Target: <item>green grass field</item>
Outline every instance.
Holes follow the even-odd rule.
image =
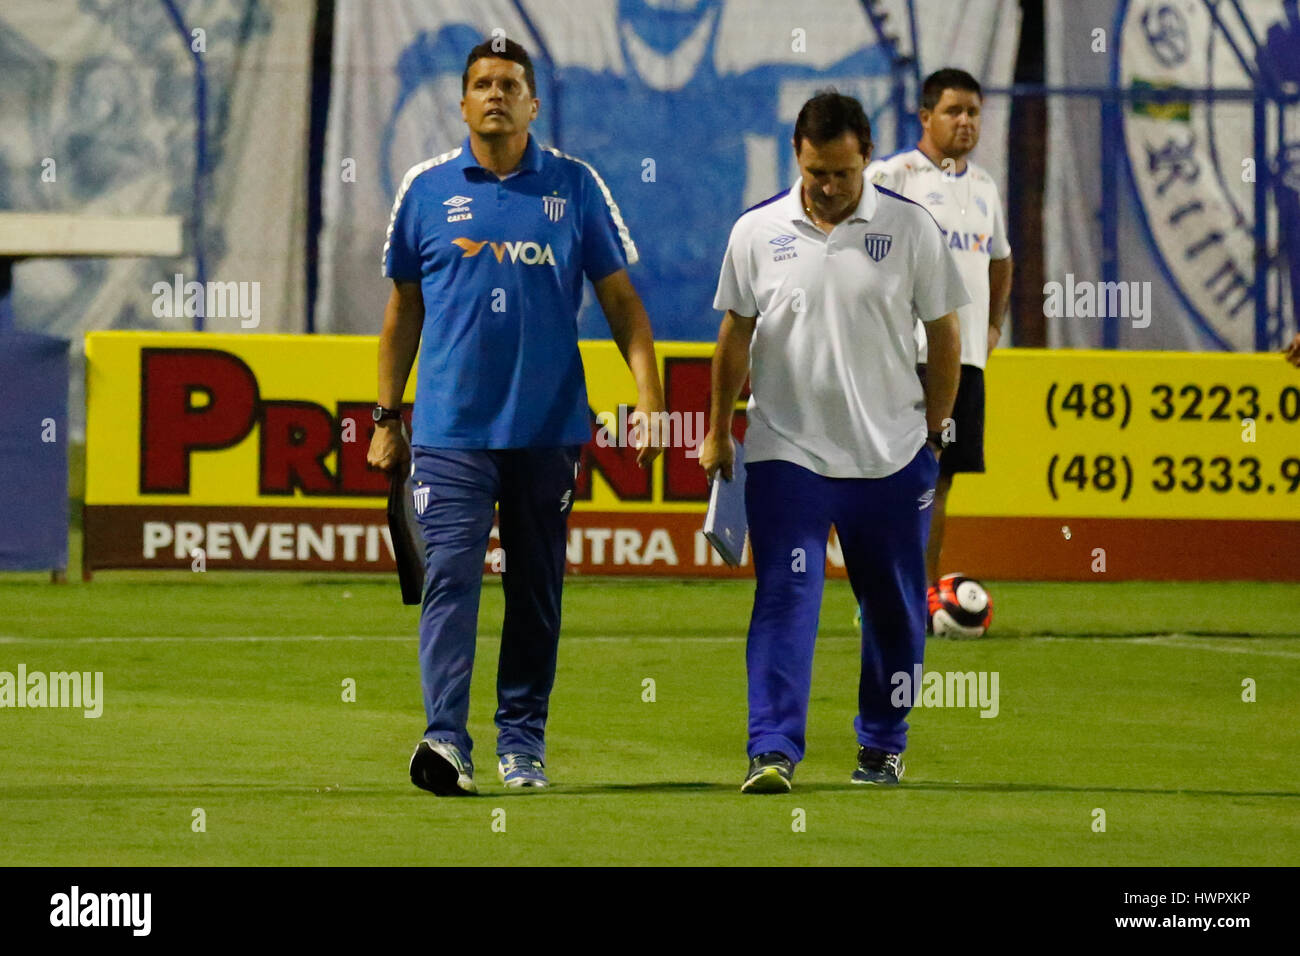
[[[441,801],[409,784],[406,761],[424,726],[416,665],[416,610],[400,606],[395,581],[380,577],[120,572],[100,575],[93,584],[50,585],[39,575],[0,576],[0,671],[103,671],[105,703],[99,720],[72,710],[0,710],[0,858],[10,865],[873,864],[1294,865],[1300,855],[1300,620],[1294,587],[1258,584],[991,584],[998,610],[993,636],[976,642],[931,641],[926,669],[999,672],[1000,711],[992,720],[972,708],[915,711],[904,784],[893,791],[850,787],[858,655],[847,584],[828,585],[817,655],[805,760],[791,795],[758,798],[737,792],[745,766],[744,640],[751,584],[570,580],[548,742],[552,792],[508,794],[495,779],[492,715],[501,600],[499,583],[486,581],[471,711],[481,797]],[[1242,681],[1256,681],[1257,702],[1242,702]],[[205,811],[206,833],[191,830],[195,807]],[[346,678],[356,681],[356,703],[341,700]],[[644,678],[655,680],[655,702],[642,701]],[[1106,832],[1092,831],[1096,808],[1106,811]]]

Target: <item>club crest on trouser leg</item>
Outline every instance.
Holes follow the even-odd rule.
[[[879,262],[887,255],[892,245],[892,237],[885,234],[866,234],[864,239],[866,252],[874,261]]]

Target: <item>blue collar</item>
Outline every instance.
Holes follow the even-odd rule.
[[[513,172],[502,178],[507,179],[526,172],[541,172],[543,164],[543,154],[534,137],[529,133],[526,148],[519,164]],[[459,161],[462,168],[479,170],[484,174],[496,178],[496,174],[482,166],[478,162],[472,151],[470,138],[468,135],[462,143],[462,149]]]

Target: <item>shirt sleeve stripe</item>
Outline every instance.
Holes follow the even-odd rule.
[[[462,147],[458,147],[452,150],[414,166],[406,173],[397,193],[392,209],[381,256],[381,273],[382,277],[388,277],[387,266],[388,254],[396,218],[402,202],[413,181],[421,174],[431,168],[456,158],[462,153]]]
[[[588,163],[576,157],[564,153],[553,147],[542,147],[557,157],[569,160],[578,163],[587,169],[595,180],[607,204],[629,264],[634,264],[639,261],[639,254],[622,217],[621,213],[606,184],[595,168]]]

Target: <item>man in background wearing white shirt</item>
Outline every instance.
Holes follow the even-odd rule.
[[[923,83],[919,117],[924,131],[917,147],[874,162],[866,169],[869,181],[924,206],[936,219],[965,282],[971,303],[959,309],[961,332],[961,376],[949,434],[951,445],[943,454],[926,554],[930,615],[935,610],[948,495],[955,472],[984,472],[984,366],[1000,338],[1012,285],[1012,261],[1000,197],[992,177],[966,158],[979,142],[982,100],[981,86],[968,72],[945,68],[930,75]],[[919,374],[924,378],[927,359],[925,340],[918,323]]]
[[[734,452],[730,438],[735,402],[748,375],[751,385],[745,446],[745,502],[757,585],[747,642],[749,770],[741,790],[753,793],[789,792],[795,765],[803,758],[814,646],[822,597],[828,536],[833,523],[862,619],[862,660],[855,731],[859,748],[854,784],[898,784],[909,710],[890,699],[897,676],[921,667],[925,641],[926,586],[924,552],[942,444],[941,423],[951,412],[959,371],[958,307],[969,301],[961,277],[933,218],[919,205],[866,184],[864,173],[872,148],[870,125],[858,100],[825,90],[802,106],[792,139],[802,178],[789,189],[746,211],[732,229],[713,306],[725,312],[713,361],[710,430],[700,448],[700,463],[712,479],[719,470],[729,480]],[[918,379],[913,322],[922,319],[932,361],[928,389]]]

